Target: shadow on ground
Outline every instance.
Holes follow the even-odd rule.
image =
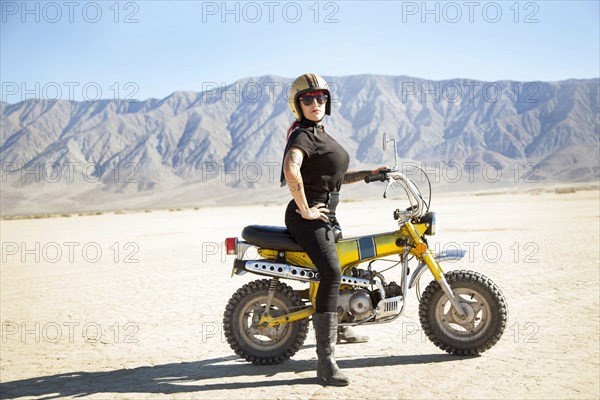
[[[318,383],[316,378],[275,379],[274,376],[281,373],[314,371],[316,360],[289,360],[283,364],[271,366],[257,366],[242,361],[236,355],[199,361],[174,363],[101,372],[73,372],[0,383],[0,398],[11,398],[27,396],[35,396],[49,399],[67,396],[81,396],[106,393],[151,393],[164,394],[202,392],[217,390],[296,385],[313,385]],[[430,354],[428,355],[411,355],[372,357],[337,361],[342,369],[350,369],[374,366],[388,366],[446,362],[466,358],[442,354]],[[249,382],[207,383],[203,384],[197,382],[207,379],[234,378],[243,376],[253,376],[257,378]]]

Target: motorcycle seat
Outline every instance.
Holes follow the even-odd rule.
[[[290,251],[301,252],[305,250],[297,243],[289,231],[285,227],[281,227],[257,225],[249,225],[244,228],[241,234],[242,238],[248,242],[261,248],[266,248],[285,251]]]
[[[249,225],[244,228],[241,234],[242,238],[248,242],[261,248],[280,250],[285,251],[304,252],[304,250],[295,240],[291,233],[285,227],[281,227],[258,225]],[[336,243],[341,236],[341,230],[338,232],[334,231]]]

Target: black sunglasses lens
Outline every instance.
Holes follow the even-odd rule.
[[[317,96],[305,96],[301,98],[300,99],[305,106],[310,106],[316,98],[318,104],[322,105],[323,104],[327,101],[327,95],[319,95]]]
[[[313,102],[314,96],[305,96],[300,99],[305,106],[310,106]]]

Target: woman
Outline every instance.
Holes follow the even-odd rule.
[[[335,345],[338,332],[337,301],[341,279],[341,271],[335,243],[335,235],[340,232],[335,213],[339,198],[338,194],[342,184],[357,182],[367,176],[381,171],[384,167],[371,171],[348,172],[349,156],[342,146],[326,133],[321,122],[325,115],[330,115],[331,111],[330,92],[327,84],[323,78],[314,74],[304,74],[296,79],[291,86],[289,100],[291,110],[296,120],[288,131],[288,141],[284,154],[283,175],[293,198],[286,209],[285,222],[288,229],[297,241],[305,250],[319,271],[320,277],[319,287],[316,297],[316,313],[312,316],[316,336],[318,361],[317,376],[329,385],[344,386],[350,382],[347,377],[341,373],[334,358]],[[347,341],[366,341],[366,338],[355,337]]]

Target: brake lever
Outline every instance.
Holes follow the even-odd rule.
[[[392,179],[388,178],[388,183],[385,190],[384,191],[383,198],[387,198],[387,193],[388,189],[392,186],[395,181]]]

